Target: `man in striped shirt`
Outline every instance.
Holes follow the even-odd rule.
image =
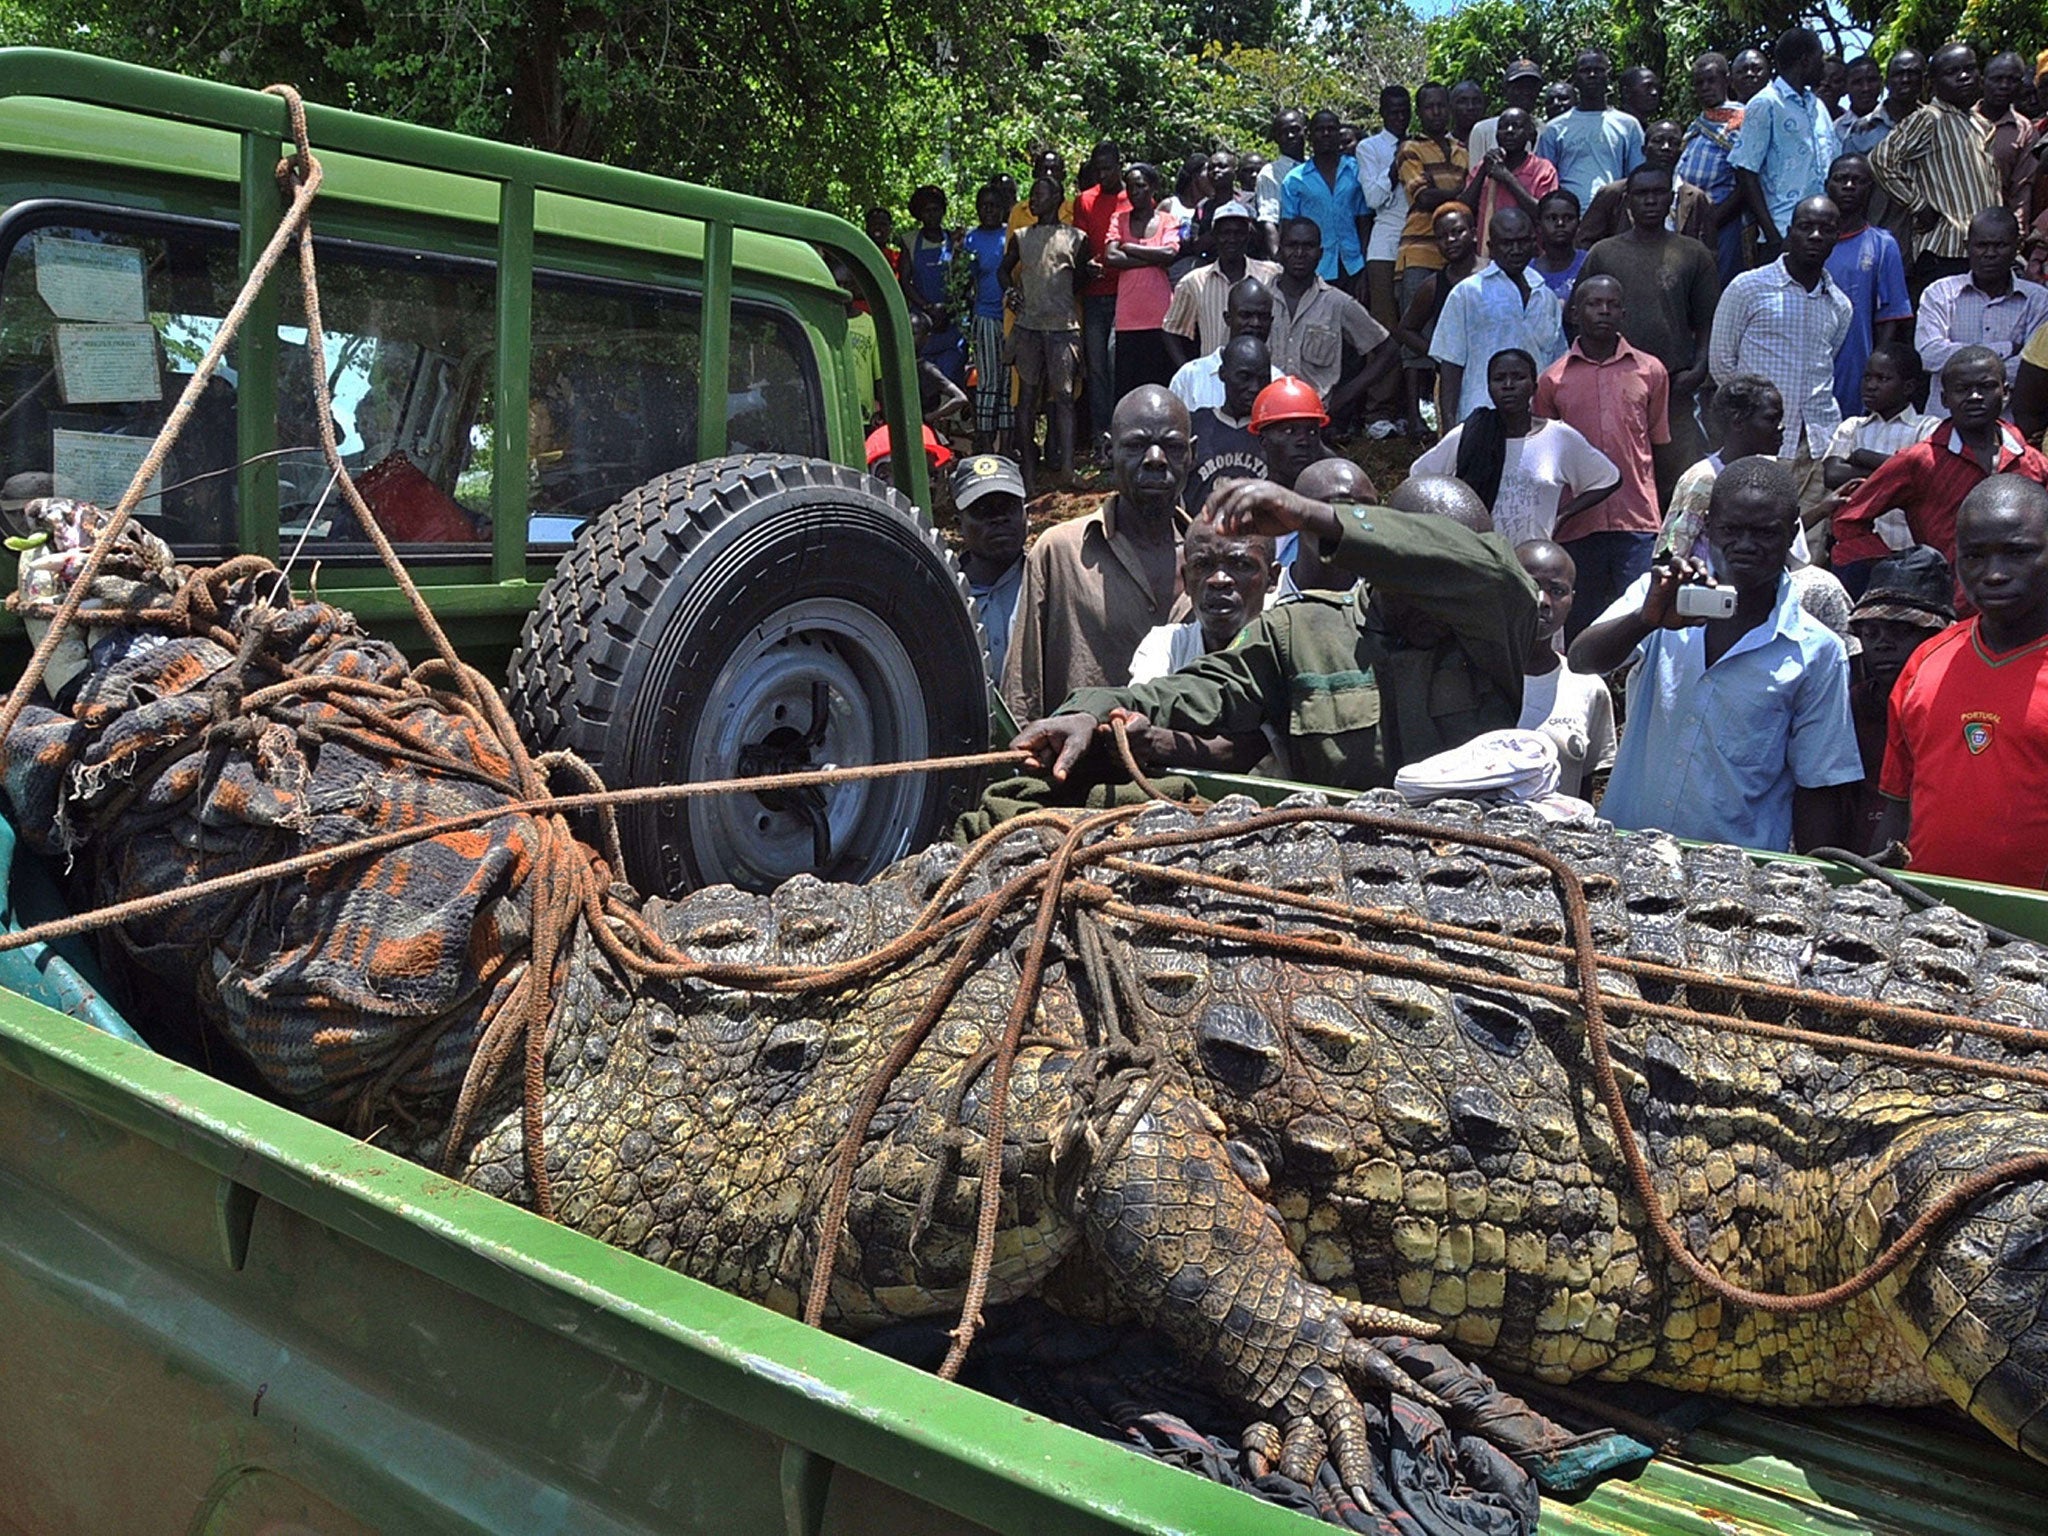
[[[1966,272],[1969,222],[1979,210],[2002,205],[1998,175],[1989,149],[1990,125],[1974,111],[1979,85],[1976,55],[1966,43],[1950,43],[1936,52],[1931,65],[1933,100],[1910,114],[1870,155],[1874,176],[1890,196],[1912,210],[1914,245],[1908,280],[1915,298],[1933,281]]]
[[[1210,223],[1216,248],[1214,262],[1198,266],[1178,282],[1163,322],[1167,349],[1178,368],[1196,357],[1217,351],[1233,334],[1226,311],[1232,289],[1249,276],[1269,285],[1279,278],[1280,265],[1249,256],[1254,229],[1253,213],[1246,204],[1232,200],[1219,203]]]
[[[1793,213],[1782,256],[1767,266],[1740,275],[1723,294],[1715,314],[1709,350],[1711,373],[1718,383],[1742,374],[1759,374],[1776,386],[1783,400],[1783,434],[1780,453],[1799,477],[1803,521],[1812,528],[1827,496],[1821,466],[1842,416],[1834,394],[1835,358],[1854,316],[1851,301],[1825,269],[1837,241],[1841,213],[1825,196],[1802,201]]]

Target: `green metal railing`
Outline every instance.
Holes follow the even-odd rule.
[[[498,342],[494,382],[498,464],[519,466],[526,460],[536,194],[542,191],[699,222],[702,227],[698,455],[708,460],[726,452],[735,231],[750,231],[820,246],[843,258],[873,316],[885,365],[879,399],[896,444],[916,444],[921,426],[914,343],[901,290],[880,252],[855,226],[831,214],[637,172],[308,103],[305,111],[313,149],[445,172],[496,184],[498,202],[495,311]],[[46,48],[0,50],[0,95],[51,98],[222,130],[240,135],[240,263],[245,275],[282,211],[274,172],[288,139],[285,104],[275,95]],[[274,460],[253,458],[266,448],[275,413],[277,290],[274,282],[242,331],[239,372],[244,409],[238,414],[242,549],[276,557],[279,473]],[[527,564],[526,483],[522,474],[500,473],[493,476],[493,579],[503,582],[522,577]],[[930,507],[929,473],[921,451],[892,454],[895,486],[922,507]]]

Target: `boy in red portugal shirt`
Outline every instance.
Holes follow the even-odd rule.
[[[2030,888],[2048,888],[2048,489],[2021,475],[2001,474],[1983,480],[1963,499],[1956,521],[1957,576],[1978,613],[1924,643],[1909,660],[1892,693],[1889,743],[1880,785],[1885,798],[1879,845],[1904,836],[1914,871]]]

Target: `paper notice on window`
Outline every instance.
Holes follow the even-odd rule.
[[[143,253],[137,249],[42,234],[35,239],[35,274],[37,291],[56,319],[102,322],[139,322],[147,320]]]
[[[52,433],[53,492],[55,496],[90,501],[110,510],[119,503],[148,454],[153,439],[55,429]],[[146,516],[158,512],[162,477],[160,470],[150,481],[136,511]]]
[[[60,324],[54,327],[57,381],[66,404],[153,401],[162,399],[154,328],[146,323],[132,324]]]

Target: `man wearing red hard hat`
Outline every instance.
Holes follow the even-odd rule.
[[[886,423],[871,431],[865,440],[865,453],[869,473],[887,482],[891,475],[891,454],[890,429]],[[950,464],[955,456],[929,424],[922,426],[922,438],[929,469],[935,472]]]
[[[1332,455],[1321,434],[1330,421],[1319,392],[1307,380],[1286,375],[1265,387],[1254,400],[1249,429],[1257,437],[1266,463],[1266,479],[1292,490],[1302,472],[1312,464]],[[1276,555],[1282,574],[1278,595],[1284,599],[1309,586],[1333,585],[1348,587],[1351,581],[1329,581],[1317,560],[1297,571],[1299,537],[1290,533],[1278,541]]]

